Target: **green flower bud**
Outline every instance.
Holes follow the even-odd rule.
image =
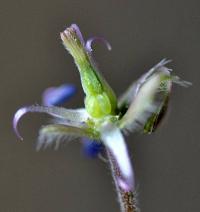
[[[97,118],[101,118],[107,115],[114,115],[116,110],[117,104],[116,98],[114,93],[110,87],[101,75],[100,75],[95,66],[92,58],[91,51],[87,49],[79,28],[74,24],[61,33],[61,38],[65,47],[73,57],[76,64],[80,73],[81,81],[84,92],[86,96],[85,101],[85,106],[87,111],[92,117]]]

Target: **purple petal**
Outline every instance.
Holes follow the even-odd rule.
[[[85,138],[81,139],[81,140],[83,144],[83,152],[88,156],[91,158],[96,158],[102,150],[103,149],[103,145],[100,141],[92,140]]]
[[[101,42],[106,45],[107,49],[110,51],[112,48],[110,44],[105,38],[101,37],[93,37],[89,39],[88,39],[86,43],[85,47],[87,51],[92,52],[92,44],[94,41],[98,41]]]
[[[44,92],[42,96],[43,105],[48,106],[54,106],[60,105],[64,103],[70,99],[75,94],[76,90],[75,86],[71,84],[64,84],[58,87],[53,87],[47,88]]]

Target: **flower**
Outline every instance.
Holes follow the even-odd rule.
[[[191,83],[181,80],[176,76],[172,76],[172,70],[168,69],[165,65],[171,61],[165,59],[156,65],[143,75],[135,82],[128,89],[121,97],[117,99],[116,95],[97,69],[92,53],[92,43],[99,40],[105,44],[110,51],[111,46],[105,39],[97,37],[92,38],[85,42],[81,33],[77,25],[73,24],[61,33],[61,38],[65,47],[72,56],[79,71],[82,85],[85,95],[84,108],[74,109],[68,109],[56,106],[43,106],[35,105],[23,107],[16,112],[13,121],[13,127],[18,137],[22,139],[17,128],[18,123],[22,116],[28,112],[37,112],[46,113],[50,115],[54,118],[53,123],[42,127],[39,132],[38,144],[38,148],[44,145],[46,146],[73,138],[87,138],[103,144],[116,162],[119,173],[116,180],[120,188],[127,191],[134,191],[134,174],[131,165],[123,134],[130,131],[135,132],[151,133],[156,129],[166,110],[173,83],[181,84],[183,86],[187,86]],[[53,105],[60,104],[62,95],[59,95],[66,92],[65,87],[61,87],[57,90],[51,88],[51,94],[55,91],[55,100]],[[48,98],[49,89],[45,94],[47,105],[51,105]]]

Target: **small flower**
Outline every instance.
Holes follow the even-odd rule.
[[[15,131],[18,137],[22,139],[17,128],[18,123],[22,116],[28,112],[39,112],[46,113],[54,117],[54,122],[41,128],[38,141],[38,148],[44,145],[48,146],[54,143],[57,144],[68,139],[75,138],[85,138],[99,142],[105,146],[116,162],[120,175],[118,175],[116,180],[120,188],[127,191],[134,191],[134,173],[131,166],[130,160],[124,139],[123,132],[136,132],[151,133],[156,129],[166,110],[173,83],[180,84],[186,86],[191,84],[181,80],[176,76],[172,76],[172,71],[165,66],[169,61],[164,59],[146,73],[130,86],[128,90],[117,100],[116,96],[113,91],[97,69],[92,54],[92,42],[97,40],[104,42],[110,51],[111,47],[105,39],[96,37],[90,39],[85,43],[82,35],[77,25],[73,24],[61,34],[61,38],[65,47],[74,59],[79,71],[82,85],[85,95],[84,108],[76,109],[68,109],[56,106],[43,106],[36,105],[24,107],[18,110],[14,116],[13,125]],[[54,91],[56,100],[53,104],[58,100],[60,94],[59,89]],[[48,98],[46,99],[47,105],[49,105]],[[48,91],[45,95],[48,96]],[[62,94],[63,90],[60,88]]]

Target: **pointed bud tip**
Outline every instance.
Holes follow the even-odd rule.
[[[76,24],[72,24],[71,26],[66,28],[63,32],[60,33],[60,36],[63,41],[67,39],[72,40],[70,39],[75,39],[73,40],[79,39],[82,44],[84,45],[84,42],[83,37],[78,26]]]

